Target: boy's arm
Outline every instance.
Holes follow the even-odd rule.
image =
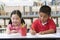
[[[41,34],[46,34],[55,33],[56,29],[56,26],[53,20],[49,23],[49,27],[48,25],[49,28],[50,29],[42,32],[38,32]]]
[[[31,27],[29,32],[33,35],[37,34],[36,33],[36,24],[34,22],[31,26]]]
[[[38,33],[40,34],[48,34],[55,33],[55,30],[51,29],[41,32]]]
[[[37,34],[35,33],[37,32],[31,29],[30,30],[29,32],[33,35]]]

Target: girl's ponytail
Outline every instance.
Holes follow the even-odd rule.
[[[21,20],[21,24],[25,24],[25,22],[23,18]]]

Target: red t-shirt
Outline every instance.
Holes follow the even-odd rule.
[[[43,25],[42,26],[42,21],[41,23],[40,19],[35,20],[32,24],[31,29],[36,31],[37,33],[43,31],[49,30],[50,29],[54,29],[56,32],[56,26],[53,20],[52,19],[48,19],[47,24]]]

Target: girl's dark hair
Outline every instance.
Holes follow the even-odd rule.
[[[21,24],[25,24],[25,22],[23,18],[22,19],[22,15],[20,11],[19,10],[16,10],[12,11],[12,12],[10,16],[11,18],[13,14],[17,14],[21,19]],[[9,24],[12,24],[12,22],[10,18]]]
[[[39,12],[42,12],[50,16],[51,16],[51,8],[49,6],[45,5],[43,5],[39,10]]]

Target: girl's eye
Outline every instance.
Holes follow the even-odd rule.
[[[12,18],[13,20],[15,19],[13,18]]]
[[[20,18],[15,18],[18,20]]]
[[[11,18],[14,19],[20,19],[18,18]]]

